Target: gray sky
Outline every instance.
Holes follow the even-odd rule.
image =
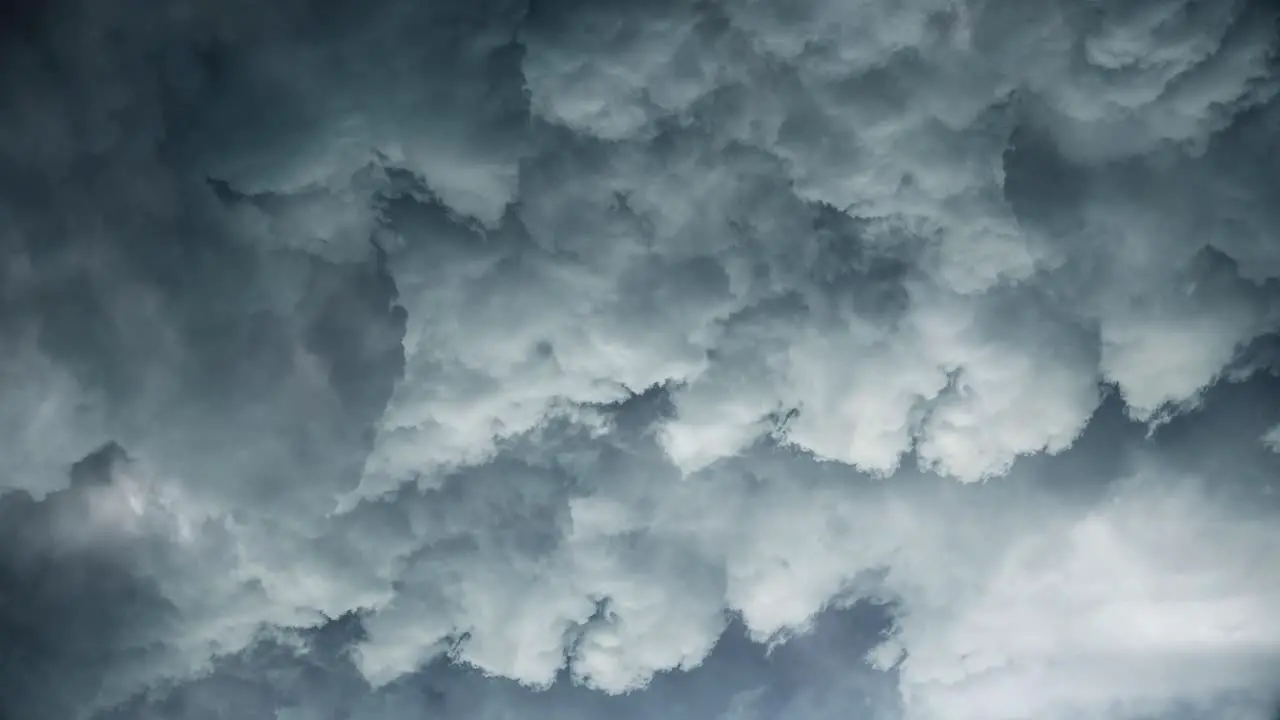
[[[1242,0],[908,0],[526,1],[355,0],[56,0],[0,3],[0,711],[3,720],[557,718],[1000,720],[1212,718],[1272,720],[1280,675],[1280,216],[1276,5]]]

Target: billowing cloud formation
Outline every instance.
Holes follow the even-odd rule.
[[[727,0],[719,3],[298,1],[272,4],[61,0],[38,10],[4,5],[0,197],[0,480],[8,489],[4,574],[18,605],[54,608],[41,620],[4,609],[6,626],[35,628],[13,653],[12,712],[24,717],[90,717],[206,671],[270,659],[341,623],[343,687],[372,698],[348,717],[412,718],[395,693],[452,662],[501,685],[621,694],[705,663],[726,631],[783,648],[825,613],[880,604],[892,619],[854,672],[888,674],[899,700],[879,710],[917,720],[1148,716],[1189,708],[1263,718],[1280,667],[1280,529],[1270,483],[1277,472],[1274,335],[1280,322],[1276,8],[1262,2],[929,0],[854,2]],[[745,687],[726,718],[775,713]]]

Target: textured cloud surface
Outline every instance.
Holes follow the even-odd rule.
[[[1279,8],[1261,1],[727,0],[706,3],[551,0],[289,0],[282,2],[59,0],[0,4],[0,718],[43,720],[242,717],[281,720],[407,720],[426,717],[858,717],[915,720],[1201,717],[1271,720],[1280,681],[1280,259]]]

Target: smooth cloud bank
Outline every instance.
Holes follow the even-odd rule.
[[[756,643],[785,643],[834,608],[883,603],[893,620],[858,672],[892,672],[907,719],[1134,717],[1198,708],[1215,716],[1265,717],[1280,667],[1280,523],[1270,484],[1278,471],[1275,336],[1280,317],[1276,8],[1242,0],[1093,2],[732,0],[715,3],[444,2],[172,4],[158,14],[126,2],[65,1],[8,22],[0,136],[0,339],[0,480],[8,487],[5,578],[30,584],[39,566],[65,570],[23,597],[54,605],[74,595],[76,566],[119,577],[96,607],[54,611],[118,630],[84,636],[79,656],[45,652],[71,642],[56,619],[22,619],[45,635],[20,652],[38,679],[12,673],[27,718],[58,676],[68,703],[46,717],[83,717],[261,646],[264,634],[360,614],[348,652],[364,692],[405,682],[441,658],[538,689],[569,681],[608,693],[640,692],[657,674],[698,668],[733,622]],[[111,441],[88,480],[66,487],[69,464]],[[408,711],[370,704],[352,718],[400,718]],[[748,692],[733,712],[756,718]]]

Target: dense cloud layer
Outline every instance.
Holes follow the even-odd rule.
[[[917,720],[1184,716],[1265,718],[1280,677],[1280,510],[1273,489],[1280,448],[1280,216],[1276,7],[1262,2],[937,0],[652,2],[329,0],[254,2],[60,0],[0,9],[0,511],[0,715],[25,718],[244,717],[406,720],[427,715],[898,717]],[[830,630],[852,616],[874,628]]]

